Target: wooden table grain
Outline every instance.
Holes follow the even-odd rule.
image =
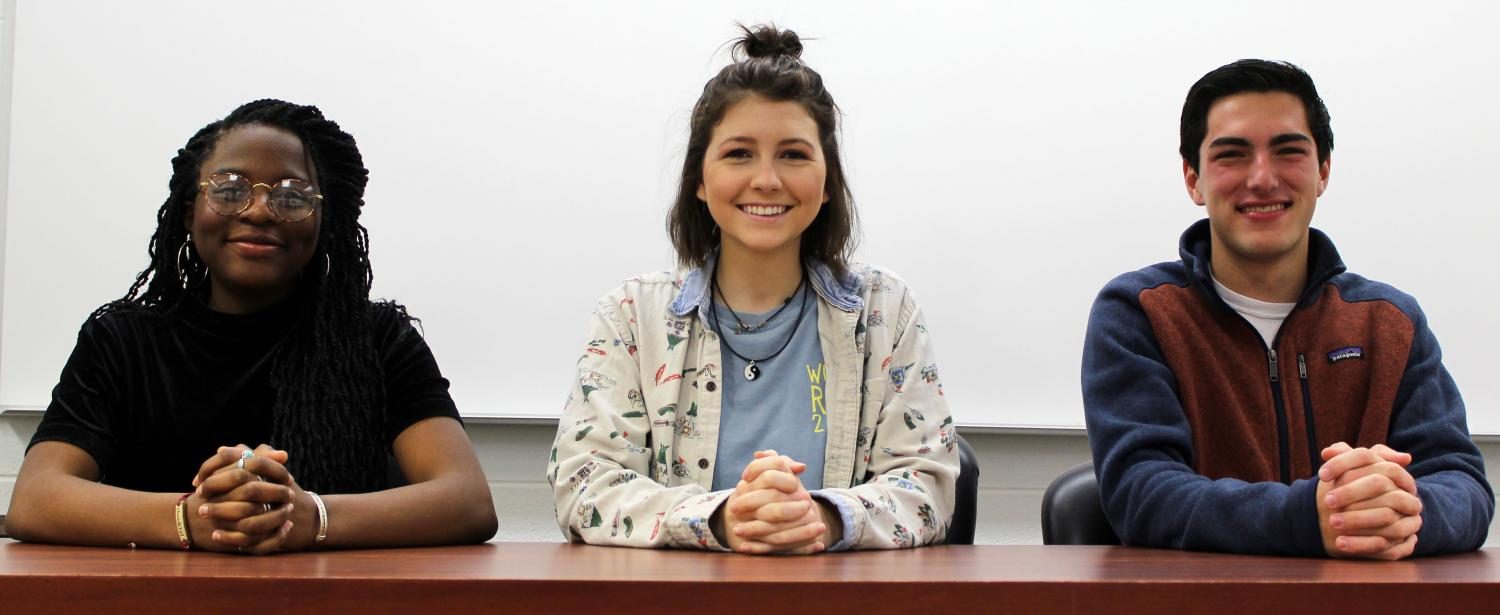
[[[962,546],[780,558],[678,551],[658,551],[543,543],[493,543],[479,546],[353,551],[249,557],[183,552],[34,545],[0,540],[0,612],[240,612],[254,611],[338,613],[417,612],[435,607],[483,612],[710,612],[714,615],[745,612],[970,613],[1330,613],[1413,608],[1413,612],[1500,612],[1500,550],[1387,563],[1242,556],[1117,547]]]

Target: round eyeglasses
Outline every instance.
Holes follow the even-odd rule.
[[[226,216],[236,216],[246,211],[253,204],[255,188],[266,187],[268,209],[279,219],[286,222],[298,222],[309,218],[317,209],[323,198],[308,182],[298,179],[282,179],[273,184],[255,183],[236,173],[221,173],[210,176],[208,180],[200,183],[200,187],[210,207],[215,213]]]

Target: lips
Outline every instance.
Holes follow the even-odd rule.
[[[257,233],[255,234],[247,234],[230,237],[227,241],[235,250],[246,256],[254,257],[271,255],[283,249],[286,244],[274,235]]]

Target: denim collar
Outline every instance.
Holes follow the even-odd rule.
[[[809,262],[807,268],[812,287],[822,300],[845,312],[858,312],[863,308],[864,302],[859,293],[863,280],[851,271],[840,280],[826,264],[819,262]],[[670,312],[680,317],[689,315],[695,309],[703,316],[711,309],[712,294],[709,285],[709,274],[715,266],[717,255],[716,251],[708,256],[705,267],[689,270],[682,278],[681,290],[669,307]]]

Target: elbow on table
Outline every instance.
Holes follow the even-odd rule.
[[[498,519],[491,495],[486,482],[483,489],[474,491],[469,501],[463,510],[468,511],[459,522],[462,529],[460,541],[464,543],[481,543],[491,540],[496,534],[498,530]]]
[[[39,520],[45,517],[35,510],[35,499],[26,496],[24,492],[18,489],[13,495],[4,520],[4,533],[14,540],[25,542],[46,542],[45,528],[38,525]]]

